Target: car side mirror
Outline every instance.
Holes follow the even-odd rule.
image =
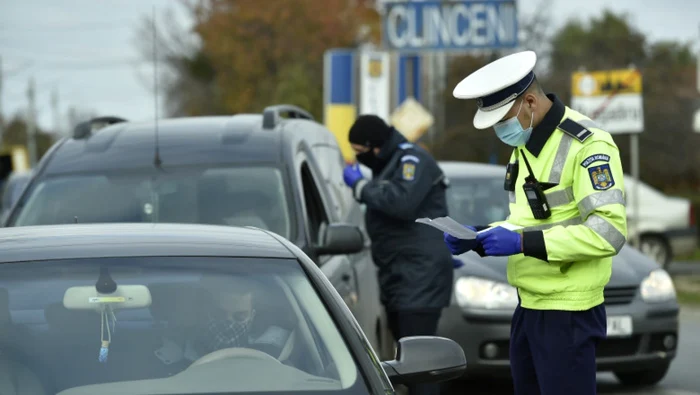
[[[336,223],[327,225],[322,233],[321,242],[315,249],[318,255],[328,255],[351,254],[360,252],[364,247],[364,237],[359,227],[354,225],[346,224]]]
[[[467,361],[462,347],[454,341],[446,338],[429,336],[402,337],[398,342],[396,360],[382,362],[382,366],[393,385],[405,384],[434,383],[452,380],[458,378],[464,374],[466,370]]]

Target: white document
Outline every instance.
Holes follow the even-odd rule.
[[[449,234],[459,239],[466,240],[471,240],[476,238],[477,233],[472,230],[465,227],[450,217],[440,217],[435,219],[423,218],[418,219],[414,222],[422,223],[431,226]]]

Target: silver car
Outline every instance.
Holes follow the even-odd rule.
[[[613,276],[605,290],[605,302],[608,319],[608,337],[598,346],[598,371],[612,371],[622,383],[632,385],[652,385],[662,380],[676,354],[679,307],[671,278],[658,264],[632,247],[626,245],[613,260]],[[499,375],[509,376],[509,337],[511,316],[518,302],[516,290],[507,283],[506,275],[507,257],[490,257],[482,258],[472,251],[457,257],[465,264],[455,271],[454,295],[452,305],[444,311],[437,334],[456,340],[462,346],[469,361],[468,376]],[[464,224],[484,225],[506,218],[509,210],[507,193],[503,190],[505,166],[463,162],[440,162],[441,167],[452,182],[447,195],[450,216]]]

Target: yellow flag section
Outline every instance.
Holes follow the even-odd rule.
[[[355,55],[352,49],[334,49],[326,52],[324,58],[324,124],[334,134],[346,162],[354,162],[355,157],[348,140],[348,133],[357,116],[357,110],[355,96]]]
[[[585,72],[577,72],[572,74],[572,96],[584,97],[607,96],[621,94],[642,94],[642,77],[640,72],[635,69],[616,69],[612,70]]]
[[[332,104],[327,104],[325,112],[325,125],[335,136],[344,158],[346,162],[354,162],[355,155],[348,141],[348,133],[357,116],[356,108],[354,105]]]

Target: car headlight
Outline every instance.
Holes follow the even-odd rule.
[[[516,309],[518,302],[517,290],[508,284],[475,277],[460,277],[455,284],[455,295],[458,305],[463,308],[488,309]]]
[[[664,269],[658,269],[653,271],[642,281],[640,289],[643,300],[649,303],[656,303],[668,301],[676,298],[676,291],[671,277]]]

